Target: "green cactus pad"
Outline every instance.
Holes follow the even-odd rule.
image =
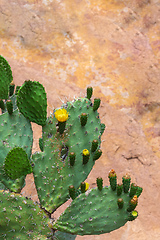
[[[18,191],[21,189],[24,183],[24,177],[20,177],[18,181],[9,179],[4,170],[3,167],[5,159],[10,150],[11,150],[16,147],[18,147],[22,148],[26,151],[28,158],[30,158],[32,149],[33,137],[32,129],[29,120],[26,119],[23,115],[19,113],[18,109],[14,111],[12,115],[9,115],[8,112],[4,113],[5,114],[0,115],[0,137],[1,135],[0,144],[0,180],[5,186],[11,190]]]
[[[10,179],[6,173],[4,169],[4,167],[0,167],[0,180],[2,184],[3,182],[3,184],[5,188],[5,189],[9,189],[11,192],[20,193],[22,189],[25,185],[25,176],[22,176],[18,178],[15,180]]]
[[[43,152],[34,154],[32,157],[34,165],[33,170],[36,188],[41,204],[47,211],[51,212],[69,199],[69,193],[68,189],[70,185],[74,185],[75,189],[79,188],[80,184],[86,179],[92,168],[95,163],[93,159],[95,154],[96,153],[91,151],[93,139],[98,141],[98,149],[101,142],[101,124],[98,112],[93,110],[92,106],[91,101],[86,98],[80,98],[72,102],[67,102],[67,104],[61,107],[65,107],[69,115],[68,119],[66,122],[66,128],[63,134],[60,134],[57,130],[57,120],[53,113],[47,120],[46,125],[42,128],[43,134],[42,133],[43,143]],[[85,126],[81,126],[79,118],[82,113],[87,113],[88,118]],[[82,155],[84,149],[89,149],[90,155],[87,163],[83,165],[83,153]],[[70,155],[71,152],[75,153],[75,161],[71,162]]]
[[[9,177],[10,178],[14,180],[22,176],[24,176],[32,172],[32,169],[30,164],[29,161],[27,154],[22,148],[17,147],[17,148],[12,149],[7,155],[5,159],[5,164],[4,169],[6,173]]]
[[[1,151],[0,158],[0,165],[3,163],[9,151],[15,147],[19,147],[23,148],[26,152],[28,156],[29,159],[32,151],[33,135],[31,125],[29,121],[21,114],[20,113],[19,114],[18,109],[14,111],[12,115],[9,115],[8,112],[4,113],[5,114],[0,115],[0,137],[1,135],[0,144],[0,153]]]
[[[2,68],[4,72],[5,71],[7,78],[7,80],[10,84],[12,82],[13,78],[11,68],[9,64],[5,58],[0,55],[0,71]]]
[[[85,193],[83,193],[77,197],[58,219],[53,226],[53,228],[63,232],[64,231],[72,234],[85,235],[96,235],[104,233],[108,233],[123,226],[127,221],[131,220],[131,213],[127,211],[129,205],[130,199],[129,195],[123,192],[121,195],[124,203],[122,208],[119,208],[117,203],[119,198],[117,195],[116,191],[113,191],[110,186],[108,187],[104,187],[100,192],[97,188],[89,190]]]
[[[0,200],[1,204],[0,219],[0,239],[5,239],[3,240],[10,239],[28,240],[33,239],[47,239],[47,237],[52,236],[51,230],[49,229],[48,224],[50,220],[49,219],[45,214],[44,211],[39,208],[38,204],[29,199],[27,199],[21,195],[20,194],[10,193],[6,191],[0,191]]]
[[[17,105],[21,113],[32,122],[34,122],[38,124],[38,125],[42,125],[42,126],[46,124],[47,112],[47,102],[46,93],[44,88],[43,85],[38,82],[27,80],[29,81],[25,81],[25,82],[19,90],[18,92],[17,99]]]
[[[9,90],[9,86],[12,80],[13,80],[12,73],[10,66],[6,60],[7,59],[4,59],[0,54],[0,99],[6,99],[8,98]]]

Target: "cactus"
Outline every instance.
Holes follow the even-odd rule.
[[[107,233],[112,231],[122,226],[128,221],[134,220],[138,215],[135,209],[138,203],[138,199],[143,189],[135,184],[130,184],[131,178],[126,174],[122,180],[122,184],[117,184],[117,176],[113,168],[109,173],[110,187],[103,186],[103,180],[101,177],[97,178],[97,188],[93,189],[88,189],[88,183],[84,182],[95,164],[102,154],[101,145],[101,137],[105,129],[105,124],[101,123],[98,111],[101,102],[99,98],[94,99],[93,104],[91,100],[93,90],[91,86],[87,88],[87,97],[76,99],[63,105],[59,108],[55,109],[51,115],[47,118],[47,99],[44,87],[38,82],[29,80],[24,82],[23,86],[17,86],[14,94],[15,85],[12,81],[12,73],[9,65],[3,57],[0,57],[0,76],[1,74],[0,86],[0,105],[1,109],[0,122],[0,188],[5,190],[0,190],[0,200],[1,204],[0,219],[0,239],[41,239],[74,240],[77,234],[82,235],[87,235]],[[34,180],[39,200],[39,203],[34,202],[30,199],[23,197],[20,193],[25,184],[26,175],[32,172],[34,176]],[[41,151],[32,154],[33,135],[31,122],[34,122],[42,126],[42,135],[39,139],[39,146]],[[52,217],[52,213],[59,207],[66,202],[70,197],[72,200],[71,204],[57,220]]]

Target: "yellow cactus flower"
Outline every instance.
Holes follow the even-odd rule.
[[[85,156],[90,155],[90,152],[86,149],[83,150],[83,155]]]
[[[55,118],[60,122],[65,122],[68,118],[68,114],[66,109],[59,109],[55,111]]]
[[[137,211],[132,211],[131,213],[133,217],[137,217],[138,215]]]
[[[85,182],[86,183],[85,190],[86,192],[89,188],[89,183]]]

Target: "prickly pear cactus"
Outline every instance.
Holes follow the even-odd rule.
[[[138,215],[136,208],[142,189],[132,182],[130,176],[126,174],[122,180],[122,184],[117,184],[117,176],[114,170],[110,170],[109,177],[110,187],[103,187],[103,180],[101,177],[97,178],[97,188],[88,190],[88,184],[84,182],[95,164],[95,161],[99,159],[102,153],[101,148],[101,137],[105,129],[105,124],[101,123],[98,111],[101,102],[98,97],[91,101],[93,91],[92,87],[88,87],[86,97],[76,99],[63,105],[59,108],[55,109],[51,115],[47,118],[47,99],[44,87],[39,82],[27,80],[22,86],[17,86],[14,94],[14,83],[12,82],[12,73],[9,65],[3,57],[0,57],[0,90],[0,106],[1,110],[0,121],[0,188],[6,188],[10,191],[0,191],[0,201],[1,205],[0,218],[0,239],[35,239],[74,240],[77,235],[87,235],[107,233],[112,231],[122,226],[128,221],[134,220]],[[38,193],[39,203],[35,203],[19,194],[25,183],[26,174],[33,172],[35,185]],[[33,136],[31,122],[34,122],[42,126],[42,135],[39,140],[39,144],[41,152],[36,152],[31,156],[33,140]],[[71,204],[57,220],[54,219],[52,213],[70,198],[72,199]]]

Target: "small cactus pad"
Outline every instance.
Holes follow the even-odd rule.
[[[9,177],[9,178],[14,180],[22,176],[24,176],[32,172],[32,169],[30,164],[29,161],[27,154],[22,148],[17,147],[17,148],[12,149],[7,155],[5,159],[5,164],[4,168],[6,173]]]
[[[72,234],[85,235],[96,235],[104,233],[108,233],[123,226],[127,221],[133,220],[138,216],[137,212],[133,210],[137,204],[137,195],[132,198],[128,194],[123,191],[120,196],[121,197],[117,196],[117,192],[112,190],[111,186],[107,187],[102,187],[101,191],[97,188],[89,190],[86,192],[79,195],[62,214],[56,222],[54,223],[53,228],[63,232],[64,231]]]
[[[19,114],[18,109],[14,111],[12,115],[8,114],[8,112],[4,113],[5,114],[0,115],[0,134],[1,138],[0,145],[0,165],[3,163],[9,151],[15,147],[22,147],[26,152],[28,156],[29,159],[31,154],[32,148],[33,138],[33,134],[30,122],[21,114],[20,113]]]
[[[10,150],[11,150],[16,147],[18,147],[22,148],[26,151],[28,158],[30,158],[32,149],[33,137],[32,129],[29,120],[26,119],[23,115],[19,113],[18,109],[16,109],[11,115],[6,112],[4,114],[0,115],[0,134],[1,138],[0,145],[0,181],[8,188],[13,191],[19,192],[22,187],[24,183],[24,177],[21,177],[17,180],[13,180],[9,179],[4,170],[4,162],[6,157]]]
[[[0,219],[0,239],[4,240],[15,239],[25,240],[36,239],[41,239],[43,240],[48,238],[46,237],[51,237],[52,235],[51,231],[48,226],[49,221],[50,221],[48,217],[45,215],[44,211],[39,208],[38,204],[37,204],[31,200],[26,198],[19,194],[12,193],[5,191],[0,191],[0,200],[1,204]]]
[[[32,122],[34,122],[40,125],[44,126],[46,122],[47,114],[47,102],[46,93],[44,88],[43,85],[38,82],[27,80],[29,81],[25,81],[25,82],[19,90],[18,92],[17,99],[17,105],[21,113]]]
[[[7,59],[4,59],[0,54],[0,99],[6,99],[8,98],[9,90],[9,86],[13,79],[12,74],[12,72],[10,66],[6,60]]]
[[[66,104],[62,106],[62,109],[66,109],[67,117],[65,130],[62,135],[57,129],[58,127],[57,123],[59,119],[56,113],[59,109],[54,111],[54,113],[47,119],[46,124],[42,129],[43,147],[43,152],[39,153],[33,154],[32,159],[34,164],[33,169],[35,183],[39,199],[42,206],[50,213],[66,201],[69,199],[69,186],[73,185],[77,190],[80,185],[87,177],[95,163],[94,157],[99,158],[102,152],[97,154],[96,151],[92,152],[92,143],[95,139],[98,143],[97,149],[100,150],[101,138],[101,124],[98,112],[93,110],[92,104],[90,100],[86,98],[79,98],[74,101]],[[86,113],[88,117],[85,126],[81,126],[80,117],[82,113]]]

